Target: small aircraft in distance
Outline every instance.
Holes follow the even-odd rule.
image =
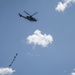
[[[24,11],[27,15],[28,16],[23,16],[23,15],[19,13],[19,16],[24,18],[30,21],[35,22],[38,20],[32,16],[34,16],[34,15],[38,13],[38,12],[33,13],[35,14],[30,15],[28,12]]]

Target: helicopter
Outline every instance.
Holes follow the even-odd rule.
[[[19,16],[24,18],[30,21],[35,22],[38,20],[32,16],[34,16],[34,15],[38,13],[39,12],[35,12],[35,13],[31,15],[27,12],[25,11],[23,12],[27,14],[27,16],[23,16],[23,15],[19,13]]]

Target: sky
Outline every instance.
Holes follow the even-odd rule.
[[[75,0],[0,0],[0,75],[75,75],[75,39],[75,17]],[[21,17],[19,17],[18,13],[20,13],[25,16],[27,16],[27,14],[23,12],[26,11],[30,14],[32,14],[36,12],[38,12],[39,13],[33,16],[33,17],[39,20],[36,21],[38,22],[31,22]],[[10,67],[8,66],[11,65]],[[16,55],[17,54],[19,55]]]

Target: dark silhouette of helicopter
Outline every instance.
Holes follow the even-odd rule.
[[[23,16],[23,15],[19,13],[19,16],[24,18],[30,21],[35,22],[38,20],[32,16],[34,16],[34,15],[38,13],[38,12],[33,13],[35,14],[30,15],[28,12],[24,11],[28,16]]]

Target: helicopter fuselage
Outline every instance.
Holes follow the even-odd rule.
[[[23,15],[19,13],[19,16],[24,18],[30,21],[35,22],[38,20],[32,16],[38,13],[36,11],[35,13],[31,15],[25,11],[24,12],[29,16],[23,16]]]
[[[36,19],[31,16],[26,16],[25,18],[31,21],[38,21]]]

